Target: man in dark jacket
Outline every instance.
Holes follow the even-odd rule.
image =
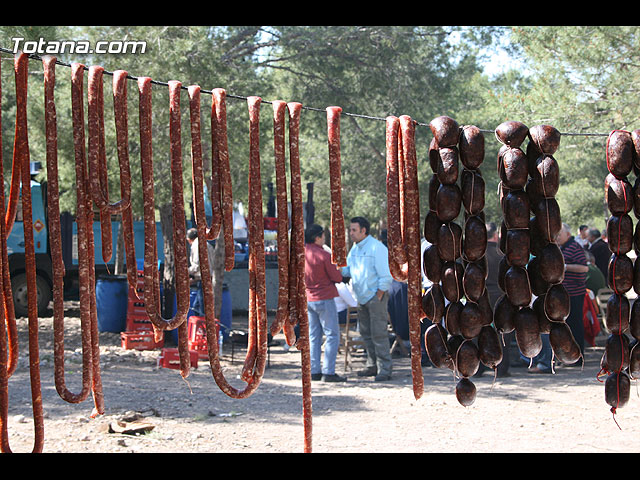
[[[589,230],[587,237],[589,244],[587,250],[591,252],[595,259],[595,264],[607,279],[609,261],[612,254],[607,243],[602,239],[600,231],[594,228]]]

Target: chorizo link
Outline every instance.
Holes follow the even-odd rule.
[[[82,389],[80,393],[74,394],[67,389],[64,376],[64,311],[63,296],[65,269],[62,255],[59,198],[59,191],[57,159],[57,125],[54,95],[55,79],[55,57],[50,57],[43,60],[45,91],[45,124],[46,138],[47,190],[47,207],[53,278],[53,318],[54,340],[54,369],[56,390],[62,399],[71,403],[78,403],[86,399],[91,389],[91,367],[92,363],[90,330],[85,321],[81,328],[83,361],[82,378]]]
[[[248,384],[243,390],[239,390],[229,384],[224,375],[220,362],[218,346],[214,325],[215,317],[211,273],[207,267],[200,270],[204,297],[204,307],[207,326],[206,331],[210,366],[215,382],[224,393],[233,398],[245,398],[254,393],[260,383],[266,366],[267,350],[266,304],[262,300],[262,305],[258,309],[260,317],[257,335],[258,348],[253,362],[251,374],[246,380]],[[194,177],[194,207],[199,219],[205,218],[202,179],[202,165],[197,157],[192,157]],[[261,249],[262,255],[256,250],[252,243],[250,260],[251,272],[251,286],[254,287],[258,283],[264,284],[264,267],[262,271],[261,279],[256,283],[255,278],[255,264],[264,264],[264,244]],[[199,242],[200,265],[208,265],[208,253],[206,242]],[[251,221],[252,233],[250,237],[252,242],[260,243],[258,225]],[[256,177],[255,168],[259,159],[254,152],[252,159],[253,172],[250,177],[252,181],[259,180],[259,169]],[[199,221],[196,225],[199,238],[204,238],[206,231],[206,222]],[[251,287],[249,302],[253,313],[256,309],[252,306],[256,303],[256,290]],[[264,286],[261,290],[262,299],[264,299]],[[252,202],[250,206],[250,214],[254,210]],[[257,190],[261,198],[261,191],[258,184]],[[257,260],[261,255],[263,259]],[[262,202],[260,197],[260,206]]]
[[[342,207],[341,166],[340,137],[340,115],[343,108],[336,106],[326,107],[328,130],[329,164],[330,176],[331,206],[331,240],[332,262],[340,267],[346,266],[346,249],[344,217]]]
[[[5,196],[4,187],[0,191],[0,234],[2,238],[0,242],[0,251],[2,266],[2,284],[3,296],[2,305],[4,316],[2,321],[6,322],[6,326],[8,342],[7,378],[11,376],[15,370],[17,366],[19,352],[18,337],[12,289],[9,269],[8,256],[8,251],[6,239],[10,233],[10,228],[5,222]],[[4,186],[4,175],[3,168],[0,168],[0,184]],[[0,134],[0,165],[2,165],[2,140]],[[14,164],[19,165],[17,161]]]
[[[216,135],[217,139],[217,153],[219,160],[219,165],[221,188],[222,224],[225,248],[225,270],[230,271],[234,268],[235,258],[233,231],[233,204],[232,187],[227,140],[226,90],[219,88],[215,88],[212,93],[215,108],[215,112],[217,131]]]
[[[292,227],[292,243],[295,247],[296,280],[297,284],[296,297],[296,313],[300,330],[300,336],[296,345],[301,354],[304,432],[305,436],[304,447],[305,452],[310,453],[312,446],[312,410],[311,387],[311,374],[309,340],[309,328],[307,311],[306,284],[304,276],[305,266],[304,241],[304,222],[302,212],[302,192],[300,170],[299,143],[300,113],[303,105],[295,101],[287,104],[289,112],[289,138],[290,158],[292,221],[296,223]]]
[[[422,311],[421,278],[421,252],[419,227],[420,223],[418,178],[415,145],[415,125],[410,116],[404,115],[399,117],[402,134],[404,156],[403,161],[405,168],[405,194],[406,228],[405,241],[407,250],[408,272],[407,282],[408,286],[409,331],[410,335],[413,385],[414,396],[417,400],[423,395],[424,382],[421,365],[421,351],[420,324],[424,315]]]
[[[140,151],[143,191],[145,244],[144,255],[144,284],[146,312],[154,328],[156,340],[160,339],[163,330],[170,330],[180,327],[178,331],[181,375],[185,378],[189,375],[190,361],[186,335],[186,323],[189,307],[189,288],[188,261],[185,242],[186,234],[182,179],[182,161],[181,157],[179,96],[181,85],[178,81],[169,81],[170,103],[170,140],[173,218],[173,234],[176,280],[177,313],[172,319],[166,319],[162,317],[159,301],[159,277],[157,269],[157,234],[155,222],[151,119],[151,79],[147,77],[138,78],[140,121]]]
[[[127,207],[122,210],[121,226],[123,230],[128,282],[137,296],[137,273],[134,235],[133,230],[133,224],[131,199],[131,177],[128,144],[128,121],[127,98],[127,72],[123,70],[116,70],[113,75],[113,88],[114,112],[117,147],[120,169],[121,199],[129,199]]]
[[[402,234],[402,224],[400,216],[400,206],[402,203],[400,196],[399,161],[398,149],[399,129],[399,118],[392,116],[386,117],[386,173],[387,207],[388,249],[389,264],[390,270],[395,279],[399,281],[405,281],[407,277],[406,264],[407,263]]]
[[[95,295],[95,274],[93,232],[93,215],[89,191],[89,182],[87,173],[84,126],[83,86],[84,76],[84,65],[74,62],[71,67],[71,91],[73,133],[76,177],[76,188],[77,208],[76,219],[78,230],[77,242],[78,256],[78,269],[81,327],[89,331],[91,362],[88,367],[91,371],[91,380],[95,411],[101,415],[104,411],[104,402],[101,385],[99,344]]]
[[[289,315],[288,305],[289,265],[289,241],[288,234],[289,218],[287,204],[287,186],[285,152],[285,124],[286,102],[277,100],[272,102],[273,108],[274,132],[274,149],[276,184],[277,228],[278,268],[278,303],[276,317],[270,329],[271,336],[276,335],[283,328],[287,344],[291,346],[295,343],[295,334],[291,325],[287,320]]]

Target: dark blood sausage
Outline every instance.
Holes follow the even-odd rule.
[[[439,152],[439,158],[440,158],[436,172],[439,181],[443,184],[452,184],[457,181],[459,174],[459,156],[457,147],[440,147]]]
[[[441,284],[435,283],[429,287],[429,288],[422,297],[421,302],[422,311],[426,317],[434,323],[439,322],[444,314],[445,310],[445,299],[443,294]]]
[[[634,302],[630,314],[629,328],[629,332],[635,340],[640,340],[640,302]]]
[[[528,228],[523,229],[511,229],[507,231],[505,246],[505,255],[510,265],[521,267],[525,267],[529,261],[530,253],[530,236]]]
[[[621,335],[610,334],[607,338],[605,345],[605,351],[603,357],[602,366],[606,372],[614,372],[621,371],[629,367],[630,357],[630,343],[628,338],[625,334]]]
[[[479,263],[468,263],[464,269],[464,272],[462,278],[462,287],[464,294],[467,298],[469,300],[473,302],[478,302],[486,290],[486,283],[485,272]]]
[[[460,262],[447,262],[443,264],[441,278],[442,291],[446,299],[452,302],[458,302],[461,298],[463,294],[463,277],[465,269]]]
[[[507,229],[511,229],[528,228],[529,224],[529,211],[530,209],[529,198],[524,190],[513,190],[505,197],[503,205],[504,219]]]
[[[21,52],[15,55],[14,64],[16,92],[16,121],[14,143],[14,158],[20,162],[20,170],[22,186],[21,192],[23,213],[25,249],[25,263],[27,279],[28,297],[29,360],[29,369],[31,385],[33,420],[34,424],[34,438],[33,453],[42,453],[44,441],[44,426],[40,377],[38,335],[37,300],[37,292],[35,262],[30,184],[30,160],[27,121],[27,110],[28,56]],[[2,364],[0,365],[2,384],[1,388],[2,400],[0,421],[2,422],[0,447],[3,452],[10,452],[7,430],[8,393],[7,386],[7,365],[5,361],[7,357],[6,333],[3,318],[2,321],[2,344]]]
[[[467,378],[463,377],[458,382],[455,389],[456,397],[459,403],[464,406],[467,407],[473,404],[475,400],[476,396],[476,389],[475,385],[472,381]]]
[[[461,255],[462,229],[456,222],[448,222],[442,225],[438,228],[436,243],[439,255],[443,261],[456,261]]]
[[[631,218],[627,213],[621,216],[611,215],[607,222],[607,231],[609,247],[612,252],[620,255],[628,253],[633,247],[633,222]]]
[[[499,178],[507,188],[519,190],[525,188],[528,178],[528,168],[526,155],[520,148],[502,147],[500,151],[498,168]]]
[[[152,149],[152,125],[151,78],[142,76],[138,81],[139,94],[140,136],[140,150],[144,211],[144,291],[150,293],[145,295],[145,308],[150,321],[153,325],[156,339],[161,338],[163,331],[178,328],[178,348],[180,355],[180,371],[184,379],[189,375],[190,361],[188,348],[186,323],[189,306],[189,290],[188,259],[185,240],[186,234],[182,176],[180,113],[180,99],[181,83],[177,81],[169,81],[170,109],[170,146],[173,234],[175,265],[177,309],[175,316],[171,319],[164,319],[161,313],[159,287],[159,277],[157,269],[157,235],[155,221],[154,183]]]
[[[633,167],[633,159],[634,143],[630,132],[621,130],[613,130],[608,137],[606,147],[606,161],[609,172],[618,178],[624,178],[630,173]]]
[[[522,144],[529,134],[529,128],[521,122],[517,121],[505,121],[496,128],[495,135],[498,140],[506,146],[517,148]]]
[[[503,358],[503,351],[498,334],[493,326],[489,325],[484,325],[478,336],[478,343],[479,359],[481,363],[487,367],[495,370],[501,362]]]
[[[311,380],[309,343],[309,327],[308,323],[304,271],[305,267],[304,244],[304,227],[302,193],[300,169],[299,140],[300,116],[302,105],[296,102],[287,103],[289,114],[289,137],[291,184],[291,205],[292,211],[291,216],[292,222],[291,247],[294,255],[290,256],[290,262],[295,263],[295,279],[290,276],[290,285],[294,285],[295,313],[300,329],[300,336],[296,345],[301,353],[303,404],[303,410],[305,437],[305,452],[311,452],[312,438],[312,413]]]
[[[78,267],[81,325],[85,325],[91,332],[91,349],[92,391],[94,399],[94,415],[104,413],[104,397],[102,391],[100,364],[99,339],[97,321],[97,310],[95,294],[95,275],[93,223],[93,210],[87,169],[84,130],[83,90],[84,70],[84,65],[75,62],[71,67],[72,97],[72,111],[74,146],[76,171],[76,183],[78,238],[77,246],[78,252]]]
[[[542,294],[535,299],[532,304],[531,307],[537,315],[541,334],[549,334],[553,323],[548,317],[544,309],[544,305],[546,294]],[[559,321],[554,323],[560,323]]]
[[[338,266],[342,267],[346,266],[346,248],[344,218],[342,206],[341,168],[340,145],[340,115],[342,111],[341,107],[333,106],[326,108],[327,116],[330,177],[331,209],[331,238],[332,262]]]
[[[608,331],[614,334],[619,335],[627,331],[629,327],[630,309],[630,303],[627,297],[624,295],[614,293],[608,298],[606,311],[604,319],[604,325]]]
[[[482,310],[478,303],[468,301],[464,306],[460,312],[459,325],[460,334],[466,339],[472,339],[478,336],[486,321]]]
[[[631,349],[629,365],[629,373],[631,378],[637,380],[640,375],[640,348],[637,348],[638,344],[637,340]]]
[[[556,243],[549,243],[536,253],[538,253],[539,270],[541,278],[546,282],[553,284],[562,282],[564,278],[564,257],[559,247]]]
[[[474,215],[468,217],[464,225],[464,232],[462,250],[462,254],[465,260],[471,262],[475,262],[483,258],[485,255],[487,247],[487,236],[486,225],[479,216]]]
[[[478,347],[474,341],[468,339],[463,341],[457,350],[455,357],[455,365],[457,370],[462,377],[471,377],[478,371],[480,363],[480,356]]]
[[[505,274],[505,292],[511,303],[517,306],[522,307],[530,304],[532,295],[527,272],[525,268],[521,267],[513,266],[508,268]]]
[[[407,279],[408,291],[409,338],[411,346],[411,360],[414,396],[417,400],[423,393],[424,383],[420,359],[421,355],[421,331],[420,324],[423,317],[422,304],[421,248],[420,229],[420,210],[418,172],[415,143],[415,122],[407,115],[399,116],[406,179],[404,195],[405,199],[406,223],[405,241],[408,267]]]
[[[633,187],[627,178],[617,178],[612,174],[608,174],[605,180],[605,201],[609,210],[612,215],[620,216],[630,212],[637,202],[637,188]],[[639,211],[636,207],[634,213]],[[637,185],[638,179],[635,180]]]
[[[425,333],[425,346],[427,354],[432,363],[438,368],[445,368],[454,369],[454,362],[447,345],[447,338],[448,332],[439,324],[433,324],[428,327]]]
[[[519,308],[511,303],[506,295],[502,295],[497,301],[494,308],[493,319],[494,325],[498,333],[506,334],[515,331],[515,315]]]
[[[628,403],[630,394],[630,380],[628,374],[623,371],[619,372],[614,372],[608,375],[605,384],[605,400],[607,404],[611,406],[611,412],[615,415],[617,409],[623,407]]]
[[[460,159],[466,169],[471,170],[477,170],[484,161],[484,136],[478,127],[470,125],[464,125],[460,131],[459,144],[459,149]]]
[[[397,117],[389,116],[386,120],[386,182],[387,204],[388,248],[388,256],[390,271],[394,278],[399,281],[405,281],[407,277],[406,253],[403,236],[403,222],[401,216],[401,206],[404,200],[400,195],[400,188],[404,181],[400,179],[399,138],[400,121]]]
[[[450,303],[446,306],[444,316],[444,327],[449,334],[453,336],[460,336],[460,330],[459,326],[460,316],[462,310],[464,306],[464,304],[460,302],[456,302],[454,303]]]
[[[545,295],[544,308],[546,315],[550,320],[557,322],[563,322],[568,317],[570,309],[570,298],[568,293],[563,284],[559,283],[551,286],[547,291]]]
[[[60,218],[57,155],[57,124],[54,93],[55,85],[55,57],[49,57],[43,60],[45,88],[45,127],[47,143],[47,208],[53,277],[53,317],[54,339],[54,373],[56,390],[62,399],[71,403],[78,403],[86,399],[91,389],[91,368],[92,362],[91,339],[91,330],[85,319],[81,319],[81,328],[83,365],[82,370],[82,390],[76,394],[70,392],[66,386],[64,364],[64,284],[65,266],[63,261]]]
[[[517,312],[514,319],[516,342],[521,352],[525,357],[532,358],[539,354],[542,349],[542,341],[540,335],[538,319],[534,311],[529,307],[524,307]]]
[[[627,255],[617,255],[614,253],[610,259],[608,266],[607,282],[609,286],[614,292],[624,294],[632,288],[634,279],[633,262]]]
[[[528,134],[533,146],[535,146],[537,152],[541,154],[550,156],[554,154],[559,147],[561,139],[561,134],[555,127],[548,125],[537,125],[530,128]]]
[[[459,215],[462,204],[462,193],[457,184],[441,184],[437,191],[436,198],[436,212],[440,220],[444,223],[454,220]]]
[[[226,90],[219,88],[215,88],[212,92],[212,124],[215,119],[218,166],[220,177],[220,185],[221,219],[224,238],[225,252],[225,270],[230,271],[234,268],[235,256],[233,234],[233,205],[232,182],[230,168],[227,137]]]
[[[441,278],[443,263],[438,254],[437,247],[434,245],[430,245],[423,251],[423,269],[426,276],[432,283],[436,284],[440,282]]]
[[[454,146],[458,143],[460,134],[460,128],[458,123],[450,117],[444,115],[434,118],[429,125],[434,137],[435,144],[440,148],[445,147],[450,147]]]
[[[485,201],[485,183],[480,170],[469,170],[465,168],[462,170],[461,179],[462,202],[466,212],[472,215],[476,215],[484,209]]]
[[[434,245],[438,243],[438,232],[440,228],[443,224],[439,219],[435,210],[430,210],[425,217],[423,229],[423,235],[428,242]]]
[[[289,315],[288,302],[289,266],[289,250],[290,250],[288,233],[289,223],[289,217],[287,205],[287,188],[285,146],[285,125],[286,105],[285,101],[273,101],[274,136],[274,149],[276,185],[278,264],[278,304],[276,317],[271,326],[270,333],[275,336],[283,327],[287,344],[291,346],[295,343],[295,334],[290,322],[286,321]]]
[[[540,274],[539,267],[539,257],[532,257],[526,267],[530,283],[532,294],[538,297],[545,294],[549,287],[550,287],[550,283],[545,281]]]
[[[563,322],[551,322],[549,333],[549,339],[554,355],[561,361],[566,364],[571,364],[575,363],[583,357],[579,346],[576,341],[568,325]]]
[[[547,155],[537,158],[531,181],[531,186],[536,195],[546,198],[550,198],[555,197],[559,188],[559,167],[555,158],[550,155]]]

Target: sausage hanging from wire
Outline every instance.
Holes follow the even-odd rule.
[[[343,108],[336,106],[326,107],[327,116],[330,183],[331,211],[331,244],[332,262],[340,267],[346,266],[346,247],[344,217],[342,207],[341,157],[340,144],[341,139],[340,134],[340,115]]]

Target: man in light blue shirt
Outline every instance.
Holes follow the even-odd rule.
[[[365,344],[367,355],[366,368],[358,373],[358,376],[375,376],[375,381],[382,381],[389,380],[391,376],[392,362],[388,332],[388,314],[387,307],[389,290],[393,280],[389,269],[387,248],[383,243],[369,235],[370,224],[367,219],[360,217],[353,217],[349,229],[350,238],[354,243],[347,257],[347,266],[342,269],[343,276],[350,277],[353,289],[358,305],[358,319],[359,331]]]

